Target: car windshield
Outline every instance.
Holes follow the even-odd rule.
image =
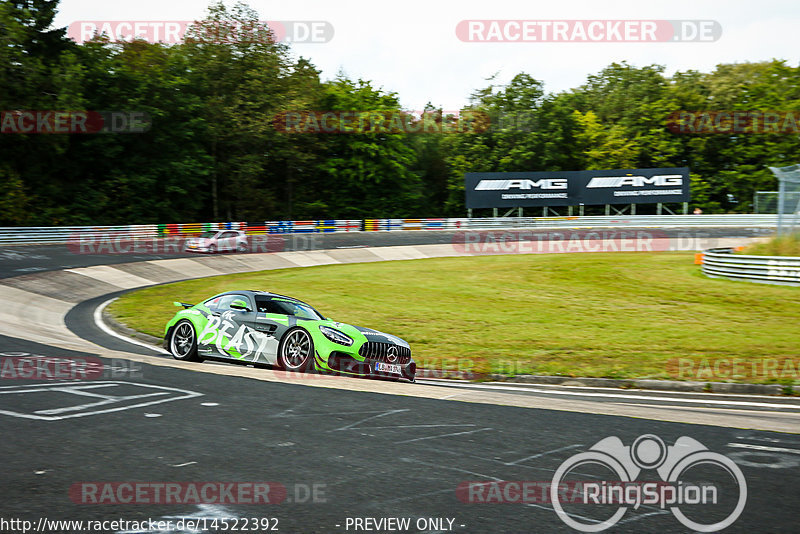
[[[216,231],[205,231],[207,232],[203,232],[200,237],[202,238],[206,238],[206,239],[215,237],[216,236],[218,232]]]
[[[325,318],[310,306],[299,301],[280,299],[265,299],[257,297],[257,301],[258,311],[268,313],[294,316],[299,318],[315,320],[321,320]]]

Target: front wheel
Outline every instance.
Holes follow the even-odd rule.
[[[310,335],[307,331],[302,328],[298,327],[291,330],[286,334],[281,342],[278,355],[278,363],[283,369],[293,372],[304,372],[313,368],[314,352],[314,345]]]
[[[210,244],[207,248],[209,254],[214,254],[216,251],[216,247],[214,244]]]
[[[197,350],[197,340],[193,324],[187,320],[182,320],[172,330],[169,346],[171,353],[175,359],[186,361],[199,361]]]

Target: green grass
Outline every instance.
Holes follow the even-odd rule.
[[[776,360],[798,363],[797,350],[800,337],[800,289],[705,278],[687,253],[595,253],[591,254],[520,255],[449,258],[312,267],[221,276],[154,287],[127,294],[110,306],[111,313],[132,328],[161,337],[165,323],[176,311],[171,301],[198,302],[218,292],[235,289],[262,289],[294,296],[310,303],[327,316],[343,322],[375,328],[401,336],[411,343],[417,362],[423,367],[445,366],[480,372],[526,373],[619,378],[648,378],[725,379],[724,373],[713,377],[678,373],[680,357],[695,364],[739,357],[751,363]],[[764,377],[749,371],[737,381],[790,383],[800,372]]]
[[[755,255],[778,256],[791,256],[800,257],[800,234],[789,234],[778,237],[775,237],[769,241],[764,243],[757,243],[747,247],[741,251],[742,254]]]

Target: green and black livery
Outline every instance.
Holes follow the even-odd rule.
[[[311,306],[294,298],[262,291],[242,290],[218,294],[199,304],[174,303],[182,308],[166,325],[164,346],[176,359],[195,361],[209,359],[275,366],[289,371],[300,372],[313,370],[330,371],[351,375],[399,378],[414,381],[416,366],[408,343],[398,337],[378,331],[337,322],[324,317]]]

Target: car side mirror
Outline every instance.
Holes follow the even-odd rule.
[[[247,305],[244,300],[238,299],[237,299],[230,303],[230,308],[233,309],[246,311],[250,311],[248,306]]]

